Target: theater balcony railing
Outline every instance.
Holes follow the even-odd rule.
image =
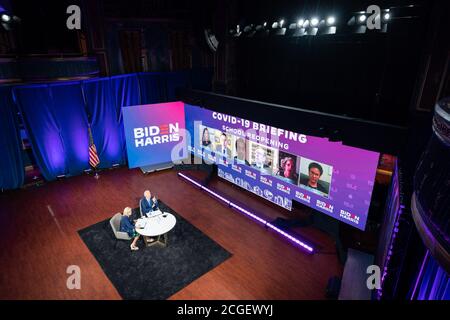
[[[450,226],[449,222],[450,218],[450,98],[445,98],[436,104],[432,127],[433,133],[424,152],[418,165],[414,179],[414,192],[412,198],[411,205],[413,218],[418,231],[424,243],[438,263],[450,274],[450,238],[449,236]]]

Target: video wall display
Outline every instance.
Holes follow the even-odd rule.
[[[277,128],[186,104],[185,108],[186,120],[186,128],[192,138],[188,149],[207,163],[217,163],[219,176],[288,210],[292,210],[292,201],[297,201],[364,231],[379,157],[378,153],[357,148],[346,146],[339,142],[331,142],[324,138],[320,138]]]

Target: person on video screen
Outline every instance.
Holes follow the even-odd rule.
[[[211,144],[209,132],[208,128],[205,127],[203,130],[202,135],[202,147],[206,149],[210,148]]]
[[[245,139],[241,138],[237,138],[235,143],[236,151],[236,156],[233,158],[235,159],[237,163],[242,164],[250,165],[246,158],[246,144]]]
[[[296,183],[298,179],[298,176],[296,172],[295,163],[294,159],[291,157],[287,156],[287,157],[282,158],[280,162],[280,167],[278,173],[277,171],[277,175],[281,177],[282,179],[287,181],[291,183]]]
[[[326,189],[320,182],[320,177],[321,177],[323,173],[323,169],[321,165],[315,162],[313,162],[309,164],[308,169],[308,178],[303,178],[301,182],[300,183],[312,189],[314,189],[326,194],[328,193]]]
[[[228,138],[226,134],[224,133],[222,133],[220,137],[220,142],[216,147],[216,152],[228,158],[230,158],[230,150],[228,147]]]
[[[267,158],[266,152],[263,148],[259,147],[255,150],[254,162],[253,166],[262,172],[270,174],[269,169],[270,167],[266,164]]]

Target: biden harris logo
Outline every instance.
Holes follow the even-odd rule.
[[[156,145],[163,144],[171,142],[176,142],[180,140],[180,133],[179,122],[164,124],[157,126],[139,127],[133,129],[135,146],[136,148],[145,147],[151,145]]]

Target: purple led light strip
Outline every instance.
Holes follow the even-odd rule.
[[[284,231],[273,225],[267,221],[261,218],[247,210],[221,196],[208,188],[200,184],[194,180],[179,172],[178,175],[201,188],[217,198],[223,201],[230,206],[250,217],[268,227],[280,234],[286,238],[297,244],[303,249],[307,250],[309,253],[313,253],[314,249],[309,245],[290,235]]]

